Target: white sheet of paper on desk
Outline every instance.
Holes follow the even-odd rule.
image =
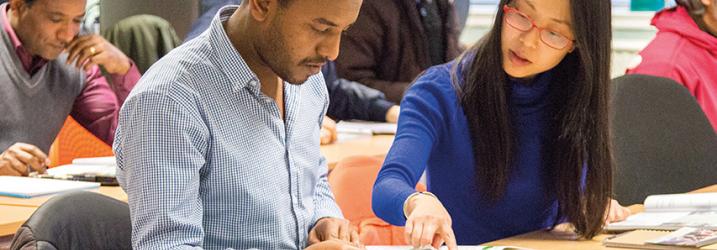
[[[89,182],[71,181],[48,179],[33,178],[27,177],[0,176],[0,195],[22,198],[30,198],[43,195],[55,194],[68,191],[88,189],[98,188],[100,183]]]
[[[512,246],[458,246],[458,250],[534,250],[529,248],[524,248]],[[429,250],[436,249],[431,247],[427,248],[414,248],[411,246],[366,246],[366,250]],[[445,250],[449,249],[445,246],[441,246],[440,250]]]
[[[103,157],[81,158],[73,159],[72,164],[79,165],[107,165],[116,166],[116,160],[114,156],[111,156],[107,157]]]
[[[336,128],[338,133],[357,133],[380,134],[395,134],[397,129],[397,125],[392,123],[380,123],[376,122],[362,121],[353,120],[351,121],[341,121],[337,124]]]
[[[47,169],[47,174],[55,176],[77,175],[81,176],[90,175],[106,177],[116,177],[116,167],[113,165],[96,165],[70,164],[68,165],[64,165],[53,168]]]

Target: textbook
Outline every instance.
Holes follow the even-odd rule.
[[[702,228],[717,229],[717,193],[695,193],[693,194],[682,194],[652,195],[647,197],[644,203],[644,212],[635,214],[630,216],[624,221],[608,224],[604,229],[608,231],[623,231],[639,229],[666,230],[676,230],[683,227],[697,227]]]
[[[655,230],[636,230],[617,235],[606,239],[603,241],[603,245],[607,247],[632,248],[643,249],[689,249],[712,250],[717,250],[717,244],[712,244],[704,241],[701,247],[684,245],[679,245],[669,242],[665,242],[661,244],[656,243],[672,237],[680,237],[676,234],[679,230],[674,232]],[[689,228],[684,229],[689,231]]]
[[[21,198],[30,198],[38,196],[53,194],[76,190],[80,190],[98,188],[100,183],[74,181],[47,179],[25,177],[4,176],[0,176],[0,196],[7,196]]]

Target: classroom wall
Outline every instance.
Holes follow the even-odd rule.
[[[179,37],[183,39],[190,30],[192,22],[197,19],[200,8],[200,0],[101,0],[101,12],[100,21],[102,30],[110,27],[119,21],[127,17],[139,14],[150,14],[159,16],[170,22],[174,27]]]

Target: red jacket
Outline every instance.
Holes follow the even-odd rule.
[[[652,25],[658,29],[657,35],[640,54],[642,61],[636,68],[626,70],[628,74],[645,74],[670,78],[684,85],[697,100],[717,133],[717,38],[702,30],[701,31],[683,6],[659,11],[652,20]]]

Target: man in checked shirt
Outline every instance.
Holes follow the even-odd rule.
[[[357,234],[350,229],[334,199],[328,184],[326,163],[319,150],[320,127],[329,102],[325,83],[320,71],[323,64],[337,57],[341,35],[357,18],[362,0],[246,0],[239,6],[228,6],[221,9],[205,32],[166,55],[147,72],[122,107],[114,145],[118,166],[118,178],[122,187],[128,194],[132,220],[132,243],[134,249],[216,249],[235,248],[284,249],[350,247],[358,244]]]

